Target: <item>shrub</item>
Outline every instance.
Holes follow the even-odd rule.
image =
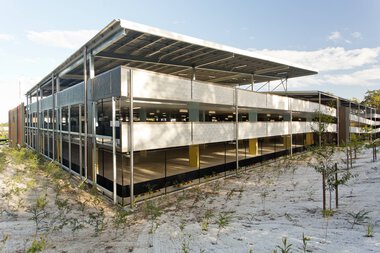
[[[291,251],[292,244],[287,244],[287,239],[285,236],[282,240],[282,245],[278,245],[275,247],[279,249],[281,253],[290,253]],[[277,252],[276,250],[275,252]]]

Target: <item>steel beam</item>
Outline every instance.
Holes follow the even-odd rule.
[[[100,53],[94,56],[96,57],[103,58],[107,59],[122,60],[133,62],[149,63],[152,64],[159,65],[163,65],[175,67],[180,67],[184,68],[189,69],[193,67],[191,64],[179,64],[175,62],[169,61],[163,61],[158,58],[159,59],[153,58],[148,58],[128,55],[128,56],[121,54]],[[209,68],[199,67],[198,65],[197,69],[201,70],[210,71],[221,72],[219,73],[241,74],[252,75],[252,73],[248,72],[240,72],[217,68]],[[280,77],[268,76],[255,74],[253,75],[259,77],[264,77],[270,79],[277,80],[282,78]]]
[[[95,48],[92,50],[92,54],[95,55],[105,50],[118,41],[124,37],[127,33],[124,28],[122,30],[118,32],[113,35],[110,36],[107,40],[103,42]]]
[[[211,61],[207,62],[197,65],[190,67],[193,68],[201,68],[208,65],[218,63],[235,57],[235,55],[233,54],[229,54],[229,56],[220,58],[221,57],[217,57],[217,59],[212,59]],[[171,73],[169,74],[174,75],[190,70],[190,68],[189,69],[185,69],[179,70]]]
[[[160,49],[153,52],[145,56],[146,57],[151,57],[157,54],[158,53],[162,52],[162,51],[175,45],[181,43],[181,41],[175,41],[175,42],[165,46],[165,47],[160,48]]]

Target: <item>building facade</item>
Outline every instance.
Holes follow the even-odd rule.
[[[114,20],[74,54],[28,91],[25,109],[25,142],[26,146],[57,162],[65,169],[85,179],[118,202],[127,203],[164,193],[233,173],[239,168],[303,150],[305,147],[320,142],[315,132],[321,119],[319,115],[327,115],[332,119],[325,129],[331,142],[343,142],[349,139],[350,133],[367,134],[372,137],[380,132],[380,116],[376,111],[321,92],[293,93],[287,91],[287,79],[318,73],[309,69],[237,49],[121,20]],[[284,93],[275,93],[276,86],[284,88]],[[263,87],[269,89],[262,93]]]

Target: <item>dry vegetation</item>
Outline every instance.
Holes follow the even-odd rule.
[[[46,250],[56,252],[231,252],[231,247],[238,252],[312,252],[332,252],[334,244],[344,246],[343,235],[353,243],[365,239],[367,248],[359,245],[363,250],[374,249],[378,240],[375,233],[380,220],[377,219],[380,210],[376,210],[376,203],[380,198],[375,194],[374,203],[360,203],[364,193],[356,186],[369,178],[379,178],[378,163],[371,163],[371,169],[355,173],[362,173],[340,193],[343,200],[340,210],[336,210],[328,217],[322,215],[320,195],[319,176],[312,168],[305,167],[307,163],[305,154],[293,159],[284,159],[272,164],[240,171],[237,175],[217,180],[180,192],[164,196],[141,203],[133,210],[114,205],[106,198],[52,163],[44,161],[36,154],[25,149],[18,150],[2,148],[0,152],[0,252],[36,252]],[[380,183],[373,180],[373,188]]]

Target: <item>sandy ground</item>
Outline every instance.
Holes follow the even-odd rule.
[[[40,240],[41,235],[45,242],[44,252],[273,252],[277,245],[283,247],[282,240],[286,236],[288,244],[292,244],[289,252],[303,252],[302,234],[308,237],[307,252],[380,252],[380,161],[371,162],[371,154],[368,149],[356,159],[352,172],[357,175],[345,186],[340,187],[339,209],[329,218],[323,218],[321,206],[321,176],[308,166],[301,156],[298,160],[296,169],[286,168],[283,163],[276,163],[240,172],[238,175],[203,184],[185,191],[167,195],[138,205],[133,213],[121,218],[127,212],[117,211],[107,199],[79,186],[81,182],[63,174],[57,179],[51,177],[46,171],[40,170],[29,171],[28,165],[16,165],[10,160],[5,170],[0,173],[0,241],[0,252],[24,252],[30,248],[34,239]],[[31,210],[36,204],[36,199],[45,196],[47,203],[37,230]],[[368,212],[366,221],[352,227],[350,213],[355,214],[362,210]],[[369,222],[373,227],[373,237],[366,237]]]

